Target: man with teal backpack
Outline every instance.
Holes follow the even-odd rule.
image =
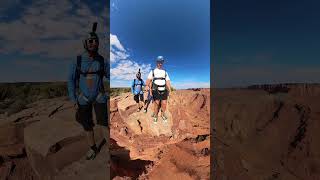
[[[144,96],[142,87],[145,86],[145,82],[141,79],[141,75],[140,68],[137,74],[136,73],[136,77],[133,81],[131,87],[131,91],[134,96],[134,99],[137,104],[137,108],[138,106],[137,112],[140,112],[144,105]]]

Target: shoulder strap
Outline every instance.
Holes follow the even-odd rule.
[[[167,74],[165,70],[164,69],[165,76],[163,77],[164,76],[160,77],[154,77],[154,72],[153,75],[153,80],[157,80],[161,79],[162,80],[166,80]]]
[[[100,64],[99,72],[100,84],[101,82],[100,92],[103,93],[105,92],[104,88],[103,79],[106,72],[105,71],[105,67],[104,58],[100,55],[99,54],[98,60]]]
[[[98,62],[99,60],[100,66],[100,75],[102,79],[105,73],[105,69],[104,58],[101,56],[100,55]]]
[[[77,70],[81,70],[81,63],[82,57],[83,56],[79,55],[77,57]]]
[[[77,90],[79,87],[79,81],[80,77],[81,65],[82,56],[80,55],[78,55],[77,58],[76,74],[75,80],[76,88]]]

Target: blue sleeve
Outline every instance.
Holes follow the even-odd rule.
[[[134,86],[134,81],[133,79],[131,86],[131,92],[134,93],[134,88],[135,84]]]
[[[76,66],[75,64],[71,64],[69,68],[68,79],[68,94],[71,101],[75,103],[76,101],[75,83]]]
[[[146,86],[145,81],[143,79],[142,82],[143,86]]]

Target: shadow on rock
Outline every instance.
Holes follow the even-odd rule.
[[[142,174],[146,171],[146,167],[151,165],[152,167],[153,163],[152,161],[136,160],[131,160],[130,155],[130,151],[118,145],[115,140],[111,139],[110,140],[111,160],[112,161],[111,168],[111,179],[112,179],[117,176],[124,177],[130,177],[134,179],[136,179]]]

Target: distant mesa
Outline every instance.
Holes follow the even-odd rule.
[[[297,95],[313,95],[319,92],[320,92],[320,84],[316,83],[282,83],[280,84],[268,84],[252,85],[247,87],[247,89],[254,90],[263,90],[269,93],[270,94],[285,93],[289,93]]]

